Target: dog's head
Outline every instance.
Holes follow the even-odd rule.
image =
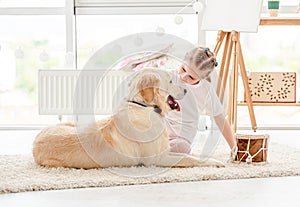
[[[148,106],[153,106],[158,107],[161,111],[161,115],[164,116],[168,111],[173,110],[180,110],[180,106],[176,100],[179,100],[183,98],[187,90],[173,83],[170,75],[167,71],[156,69],[152,69],[148,68],[139,71],[135,74],[129,84],[130,88],[129,101],[133,101],[144,104]]]

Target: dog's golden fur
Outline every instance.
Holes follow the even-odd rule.
[[[94,168],[99,168],[115,166],[133,166],[138,164],[175,167],[210,166],[222,166],[222,163],[212,159],[204,161],[200,161],[197,157],[185,154],[169,152],[169,142],[168,133],[162,120],[164,115],[171,110],[167,100],[168,94],[180,100],[184,95],[186,91],[182,88],[173,84],[168,73],[160,70],[144,69],[136,74],[129,85],[130,91],[127,99],[123,101],[117,111],[110,117],[93,123],[86,127],[80,127],[70,123],[66,123],[48,127],[42,130],[37,136],[33,144],[33,156],[36,163],[43,166],[55,167]],[[155,111],[153,105],[161,110],[160,115]],[[136,103],[145,103],[144,107]]]

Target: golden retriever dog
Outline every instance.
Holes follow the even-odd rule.
[[[186,90],[179,86],[173,84],[170,76],[166,71],[154,69],[145,69],[135,73],[129,84],[129,94],[120,104],[116,111],[108,118],[91,123],[85,127],[80,127],[70,123],[60,124],[43,129],[37,136],[33,144],[33,156],[36,163],[43,166],[54,167],[62,167],[83,168],[87,169],[94,168],[101,168],[117,166],[121,167],[141,165],[147,166],[178,167],[209,166],[219,167],[224,166],[221,162],[213,159],[201,160],[195,156],[179,153],[173,153],[169,151],[169,141],[168,132],[164,123],[164,116],[171,110],[180,110],[179,104],[175,101],[184,97]]]

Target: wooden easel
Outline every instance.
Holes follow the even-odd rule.
[[[221,103],[223,103],[224,97],[224,92],[226,87],[229,71],[231,60],[231,55],[233,54],[232,70],[230,80],[229,98],[228,107],[228,120],[234,132],[236,132],[237,124],[237,105],[238,81],[238,69],[239,67],[242,78],[245,91],[245,95],[249,113],[251,121],[252,128],[255,132],[257,128],[250,91],[249,87],[248,78],[246,72],[245,65],[242,52],[240,41],[240,33],[235,31],[228,32],[218,31],[217,43],[214,49],[214,54],[217,55],[224,40],[225,42],[224,49],[221,62],[219,74],[219,78],[217,88],[217,93],[220,99]]]

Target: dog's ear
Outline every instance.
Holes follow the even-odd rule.
[[[160,79],[154,74],[146,74],[142,76],[138,82],[137,87],[141,95],[145,101],[149,103],[152,102],[153,99],[155,95],[155,91],[157,87],[158,88],[160,83]]]

